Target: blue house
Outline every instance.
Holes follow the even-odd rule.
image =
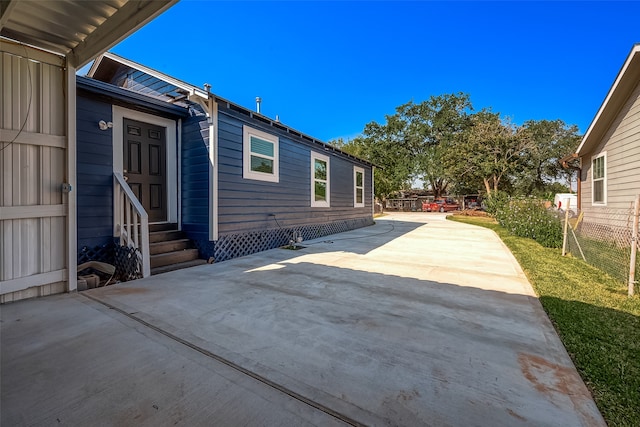
[[[112,262],[128,271],[130,276],[143,276],[205,262],[221,261],[289,244],[373,224],[373,165],[263,115],[216,96],[207,88],[199,88],[113,54],[105,53],[96,59],[87,78],[77,77],[77,139],[78,263],[91,259]]]

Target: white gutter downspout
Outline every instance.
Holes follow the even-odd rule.
[[[218,122],[218,115],[217,102],[209,91],[209,119],[209,149],[210,175],[209,179],[210,187],[210,202],[209,207],[210,229],[209,241],[217,241],[219,237],[218,222],[218,145],[218,136],[217,132]]]
[[[372,180],[371,185],[372,207],[372,218],[375,217],[375,186],[374,182],[375,182],[374,178],[375,170],[375,166],[371,166],[371,176]]]

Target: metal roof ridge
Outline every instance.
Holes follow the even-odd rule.
[[[97,58],[87,74],[88,77],[92,78],[102,62],[103,58],[107,58],[166,82],[174,85],[192,94],[198,95],[204,99],[209,99],[210,95],[214,101],[220,101],[234,107],[236,109],[240,109],[246,112],[248,116],[252,117],[257,116],[263,121],[267,121],[272,127],[276,127],[284,128],[287,133],[298,136],[303,139],[309,140],[324,147],[325,150],[330,150],[356,160],[367,165],[379,167],[369,161],[348,153],[336,147],[325,142],[312,137],[308,135],[269,117],[230,101],[215,94],[208,90],[206,91],[156,70],[120,56],[111,52],[105,52]]]

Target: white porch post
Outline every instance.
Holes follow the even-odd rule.
[[[66,76],[66,114],[67,152],[66,181],[70,186],[70,191],[66,194],[67,202],[67,264],[67,292],[73,292],[77,290],[77,203],[76,168],[76,147],[77,143],[76,136],[76,68],[69,63],[69,59],[67,57]]]
[[[209,93],[209,139],[210,181],[210,195],[211,201],[209,205],[210,231],[209,239],[213,241],[218,240],[218,153],[218,135],[217,131],[218,123],[218,112],[217,103]]]

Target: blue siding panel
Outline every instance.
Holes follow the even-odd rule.
[[[371,217],[371,167],[327,150],[317,144],[303,140],[293,135],[231,110],[221,108],[218,119],[218,170],[219,206],[218,219],[220,236],[289,227],[307,226]],[[100,131],[96,125],[100,120],[111,121],[112,107],[110,100],[79,89],[77,105],[77,146],[78,248],[100,246],[112,241],[113,225],[112,130]],[[205,116],[196,111],[192,116],[183,119],[180,151],[181,214],[182,228],[190,238],[196,241],[203,257],[210,256],[214,246],[208,240],[209,233],[210,179],[208,124]],[[243,129],[245,125],[279,136],[279,183],[245,179],[242,175]],[[310,160],[312,151],[330,156],[331,208],[311,208],[311,171]],[[365,208],[353,208],[353,169],[354,163],[365,170]],[[277,223],[270,214],[276,214]]]
[[[85,247],[91,248],[109,243],[113,238],[113,179],[112,130],[101,131],[96,124],[101,120],[110,121],[112,116],[112,104],[92,99],[79,90],[77,98],[77,188],[75,189],[77,196],[78,240],[78,250],[81,251]]]
[[[269,214],[275,214],[281,227],[291,227],[371,217],[371,168],[333,153],[313,144],[306,144],[294,137],[250,118],[227,110],[221,110],[218,118],[219,128],[218,138],[219,192],[219,219],[220,234],[248,232],[279,227]],[[244,124],[275,135],[279,136],[279,182],[275,183],[242,178],[242,129]],[[311,208],[311,151],[330,156],[330,174],[331,208]],[[365,208],[353,208],[353,168],[355,164],[365,169]]]
[[[209,159],[208,155],[209,143],[208,123],[205,115],[195,115],[183,120],[182,133],[181,166],[182,173],[181,180],[181,206],[182,228],[189,238],[197,242],[200,250],[200,256],[205,259],[213,255],[200,242],[207,242],[209,237],[209,166]]]

